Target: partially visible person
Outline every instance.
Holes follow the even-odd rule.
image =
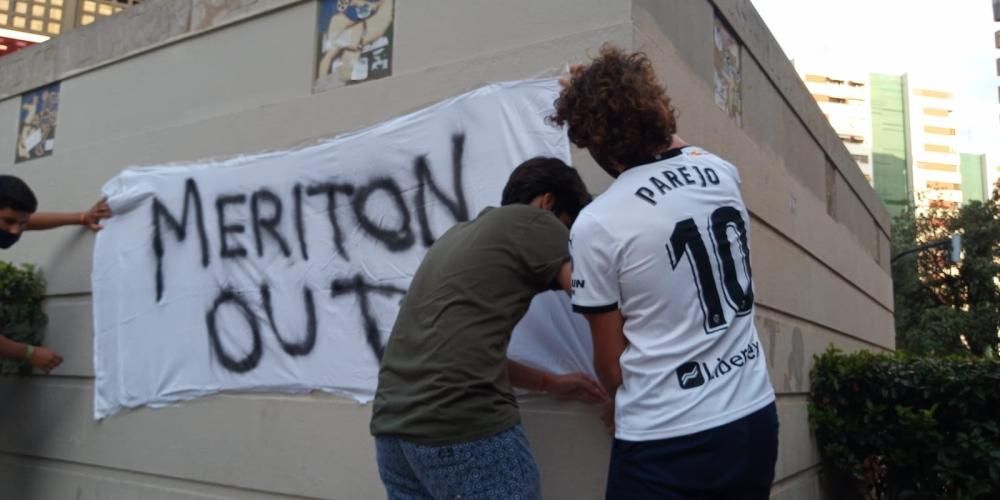
[[[734,165],[701,148],[690,146],[677,136],[674,108],[646,56],[606,46],[591,64],[573,68],[555,105],[554,122],[567,125],[570,141],[587,151],[614,180],[608,189],[581,212],[571,231],[573,306],[588,319],[593,339],[596,372],[614,402],[615,440],[611,454],[606,495],[607,499],[767,499],[773,481],[778,443],[778,419],[764,355],[754,324],[754,300],[749,239],[750,218],[740,193],[740,172]]]
[[[100,220],[110,216],[110,210],[104,200],[98,201],[88,212],[68,213],[36,213],[38,204],[37,199],[29,186],[20,179],[9,175],[0,175],[0,249],[7,249],[17,243],[25,230],[41,230],[70,225],[82,225],[94,231],[101,230]],[[63,358],[57,353],[45,347],[29,345],[11,340],[3,336],[0,330],[0,357],[14,360],[23,359],[33,367],[47,372],[61,364]]]
[[[507,348],[515,325],[525,315],[533,296],[550,289],[570,290],[568,226],[591,198],[577,172],[556,158],[534,158],[515,168],[503,191],[501,208],[487,208],[473,220],[455,225],[431,246],[414,276],[390,336],[381,365],[371,424],[380,474],[390,499],[537,499],[540,495],[540,477],[521,424],[518,406],[512,386],[594,403],[606,402],[607,395],[596,382],[580,374],[554,375],[507,360]]]

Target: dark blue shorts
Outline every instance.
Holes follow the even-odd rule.
[[[778,422],[775,403],[771,403],[763,409],[736,421],[705,431],[686,436],[652,441],[625,441],[616,439],[612,449],[606,496],[608,500],[726,499],[731,500],[768,499],[774,477],[778,446]]]

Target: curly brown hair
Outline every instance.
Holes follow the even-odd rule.
[[[627,53],[615,46],[605,43],[597,57],[589,65],[574,71],[568,85],[562,91],[555,103],[555,112],[550,118],[559,125],[568,124],[568,137],[575,145],[588,149],[600,164],[610,160],[626,168],[648,162],[668,144],[676,131],[675,111],[663,86],[658,82],[650,60],[643,52]]]

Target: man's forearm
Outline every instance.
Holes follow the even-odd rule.
[[[27,349],[27,345],[16,341],[14,341],[0,335],[0,358],[7,359],[23,359],[26,357]]]
[[[624,334],[624,318],[619,310],[585,315],[592,333],[594,360],[594,368],[602,385],[609,395],[615,394],[618,388],[622,383],[622,373],[620,363],[620,359],[627,346],[627,340]]]
[[[572,264],[568,259],[561,267],[556,279],[558,287],[565,291],[568,295],[572,296],[571,280],[572,270]]]
[[[509,380],[512,386],[533,391],[545,391],[547,373],[527,366],[508,359],[507,362]]]
[[[615,358],[602,360],[598,359],[595,363],[595,369],[602,386],[608,394],[613,396],[616,392],[618,388],[622,383],[622,374],[619,359]]]
[[[81,225],[85,223],[85,214],[80,212],[67,213],[45,212],[35,213],[31,215],[26,226],[27,230],[41,230],[70,225]]]
[[[583,373],[573,373],[554,375],[542,370],[535,369],[507,359],[508,378],[512,386],[537,392],[546,393],[561,399],[575,400],[595,404],[607,401],[607,396],[598,383]]]

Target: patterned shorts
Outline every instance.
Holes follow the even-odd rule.
[[[389,500],[431,499],[436,500],[536,500],[540,498],[540,484],[538,471],[521,425],[517,425],[499,434],[475,441],[453,445],[437,446],[425,446],[388,436],[375,436],[376,452],[380,476],[386,488]]]

